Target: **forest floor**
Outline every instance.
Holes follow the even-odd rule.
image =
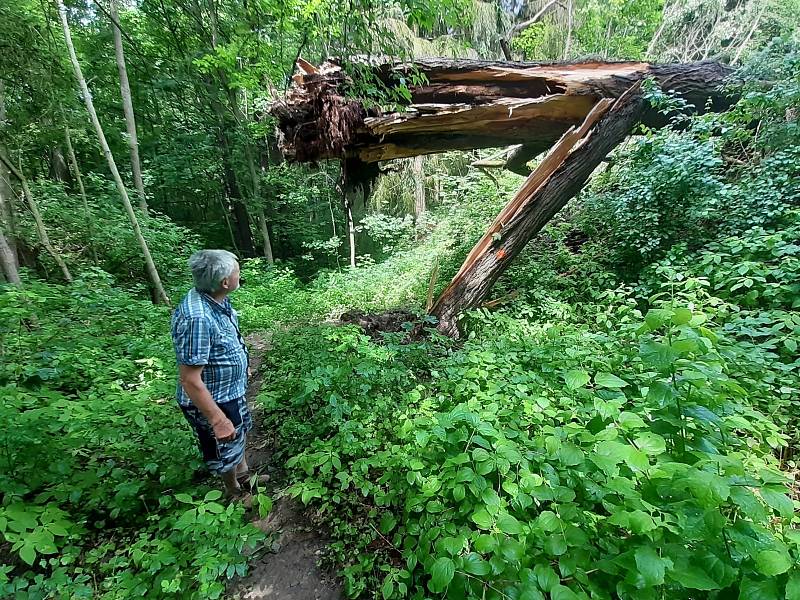
[[[269,431],[264,431],[259,416],[259,406],[254,402],[262,383],[259,369],[263,354],[270,349],[269,337],[261,334],[252,334],[246,337],[251,350],[251,366],[253,373],[247,393],[248,400],[254,415],[254,428],[248,439],[248,460],[252,470],[270,475],[267,492],[274,500],[274,505],[269,515],[264,519],[255,518],[253,523],[270,537],[272,544],[271,550],[261,554],[251,561],[248,575],[234,583],[229,591],[231,596],[243,600],[279,599],[284,600],[338,600],[342,597],[340,587],[334,576],[322,570],[318,564],[326,543],[326,535],[316,528],[297,501],[281,495],[283,474],[282,466],[274,461],[274,438]]]

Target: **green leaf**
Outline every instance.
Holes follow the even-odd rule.
[[[554,556],[559,556],[565,553],[567,549],[567,544],[563,534],[559,533],[553,533],[547,539],[544,545],[545,551]]]
[[[384,600],[388,600],[393,597],[394,591],[394,581],[392,578],[391,574],[387,574],[383,582],[381,589],[382,596]]]
[[[637,414],[628,411],[624,411],[619,414],[617,421],[621,428],[627,431],[644,428],[646,427],[644,420]]]
[[[146,424],[144,416],[141,414],[137,414],[134,418],[134,420],[135,424],[139,426],[140,428],[144,428]]]
[[[690,309],[684,308],[676,308],[672,316],[672,321],[674,324],[679,326],[690,322],[692,318],[692,313]]]
[[[485,529],[490,529],[493,523],[492,518],[489,514],[485,509],[480,509],[471,516],[472,521],[476,523],[480,528]]]
[[[533,571],[539,586],[543,591],[548,592],[556,585],[560,584],[560,578],[555,571],[550,565],[538,564],[534,566]]]
[[[537,518],[536,522],[544,531],[548,532],[557,531],[560,527],[560,521],[557,515],[552,511],[542,511]]]
[[[480,534],[474,543],[476,549],[480,552],[487,553],[492,551],[496,548],[498,544],[497,540],[494,535],[484,534]]]
[[[217,500],[222,497],[222,492],[219,490],[211,490],[205,495],[204,500],[206,502],[214,501]]]
[[[649,340],[640,343],[639,353],[645,366],[653,368],[661,372],[667,371],[676,359],[677,355],[669,345]]]
[[[666,450],[666,443],[663,437],[655,433],[649,432],[645,432],[635,439],[634,443],[637,448],[646,454],[651,455],[656,455],[663,454]]]
[[[789,579],[786,586],[785,595],[786,600],[800,600],[800,572],[796,571],[790,575]]]
[[[467,554],[464,558],[463,567],[464,571],[473,575],[480,576],[488,575],[491,569],[489,563],[483,559],[475,552]]]
[[[576,389],[585,386],[590,380],[590,376],[584,370],[569,370],[564,375],[564,377],[567,387],[571,389]]]
[[[569,588],[560,584],[553,587],[550,592],[551,596],[551,600],[580,600],[579,596]]]
[[[753,580],[745,577],[740,586],[739,600],[783,600],[779,593],[776,579],[770,579],[762,581]]]
[[[792,500],[783,492],[764,488],[760,489],[760,495],[769,506],[777,511],[784,518],[791,518],[794,512],[794,508]]]
[[[460,553],[463,548],[466,539],[462,536],[455,536],[453,537],[447,537],[443,538],[441,543],[443,548],[448,554],[452,555],[456,555]]]
[[[462,484],[457,484],[453,489],[453,497],[456,502],[461,502],[465,498],[466,494],[465,486]]]
[[[669,317],[669,311],[662,309],[650,309],[645,316],[645,321],[650,329],[651,330],[657,329],[665,323]]]
[[[522,527],[519,521],[512,515],[505,513],[497,519],[497,526],[499,530],[507,534],[514,535],[522,533]]]
[[[444,557],[439,557],[433,564],[430,572],[432,577],[428,584],[429,591],[436,593],[440,593],[444,591],[452,580],[455,572],[455,567],[454,563],[450,558]]]
[[[665,573],[665,562],[651,546],[645,546],[637,549],[634,556],[637,567],[644,581],[646,586],[650,587],[663,584]]]
[[[766,550],[758,553],[755,560],[758,571],[763,574],[770,577],[776,576],[786,572],[792,567],[792,560],[788,553],[774,550]]]
[[[605,372],[600,372],[595,375],[594,382],[599,387],[613,389],[621,389],[629,384],[615,375]]]
[[[379,529],[381,533],[386,534],[390,533],[396,525],[396,519],[393,514],[389,512],[385,512],[382,516],[379,525]]]
[[[180,502],[188,504],[192,504],[193,500],[191,496],[185,493],[180,493],[175,495],[176,500]]]
[[[669,577],[686,588],[702,590],[710,590],[719,589],[720,586],[702,570],[687,563],[677,567],[669,573]]]
[[[33,565],[36,557],[36,550],[32,544],[25,544],[20,548],[19,553],[20,557],[29,565]]]

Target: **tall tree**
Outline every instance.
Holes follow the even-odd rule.
[[[412,171],[415,185],[414,200],[414,211],[415,219],[417,223],[421,222],[426,211],[426,195],[425,182],[424,157],[420,155],[412,158]]]
[[[69,127],[65,122],[64,133],[70,167],[77,184],[81,198],[87,227],[89,251],[95,263],[97,263],[98,259],[93,240],[94,236],[94,229],[93,225],[94,219],[89,204],[77,158],[72,143]]]
[[[131,203],[95,110],[91,94],[81,69],[73,44],[65,6],[62,0],[56,0],[66,44],[75,75],[78,81],[89,116],[108,164],[135,235],[144,256],[146,271],[158,299],[166,304],[170,303],[151,255],[146,241],[143,236],[135,213]]]
[[[140,164],[138,141],[135,118],[122,40],[122,36],[117,5],[117,0],[111,0],[110,6],[112,30],[113,34],[116,61],[119,74],[119,81],[127,132],[127,137],[130,150],[131,164],[134,186],[139,197],[139,208],[147,215],[148,208]]]
[[[13,197],[10,185],[10,172],[4,163],[0,160],[0,227],[3,233],[3,260],[4,270],[9,281],[13,278],[18,279],[18,258],[16,244],[16,238]],[[6,115],[5,100],[5,82],[0,78],[0,154],[5,152],[2,138],[5,128]]]
[[[46,250],[51,256],[61,270],[64,277],[67,282],[73,282],[72,275],[60,254],[54,247],[51,242],[43,219],[39,210],[37,201],[31,191],[26,178],[23,174],[21,166],[17,168],[4,152],[0,154],[0,160],[19,182],[23,191],[23,196],[34,219],[36,229],[39,240]]]

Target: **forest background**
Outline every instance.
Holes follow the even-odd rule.
[[[224,504],[208,483],[192,481],[197,461],[190,433],[173,403],[175,371],[168,332],[169,307],[191,286],[185,260],[198,247],[225,247],[242,257],[248,284],[234,297],[246,331],[272,335],[259,401],[285,467],[288,488],[332,534],[328,564],[341,576],[348,597],[555,598],[799,598],[800,582],[796,475],[800,264],[798,247],[800,60],[796,0],[566,0],[562,1],[172,0],[61,2],[0,0],[0,320],[0,493],[0,595],[15,597],[220,597],[229,578],[246,573],[248,550],[264,541],[237,504]],[[364,201],[348,210],[342,199],[339,164],[299,165],[282,161],[268,107],[286,92],[298,56],[317,64],[330,55],[342,58],[355,76],[351,94],[387,106],[403,105],[403,89],[378,88],[350,58],[367,55],[575,60],[722,61],[736,68],[725,89],[737,101],[727,113],[699,115],[655,88],[648,100],[674,116],[670,127],[636,131],[495,286],[494,304],[465,316],[465,340],[458,344],[436,335],[407,345],[399,333],[374,340],[353,327],[329,325],[344,311],[404,308],[423,315],[428,295],[440,291],[523,178],[472,166],[496,151],[454,152],[391,162]]]

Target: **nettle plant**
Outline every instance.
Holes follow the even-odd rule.
[[[372,585],[385,597],[497,598],[694,598],[701,597],[780,598],[800,593],[800,535],[792,526],[794,507],[772,452],[786,441],[772,421],[754,409],[750,391],[731,376],[724,340],[714,330],[715,309],[696,280],[687,280],[667,298],[656,299],[643,317],[628,294],[610,293],[605,309],[598,310],[595,331],[579,325],[533,325],[495,315],[485,317],[491,325],[482,336],[428,370],[429,383],[408,386],[395,394],[391,421],[361,422],[357,414],[289,462],[300,472],[293,493],[328,510],[347,510],[351,522],[362,522],[361,534],[343,526],[336,531],[364,548],[358,559],[349,555],[344,573],[353,597]],[[346,376],[351,393],[376,379],[356,363]],[[387,366],[403,359],[390,351]],[[317,403],[322,414],[331,409]]]

